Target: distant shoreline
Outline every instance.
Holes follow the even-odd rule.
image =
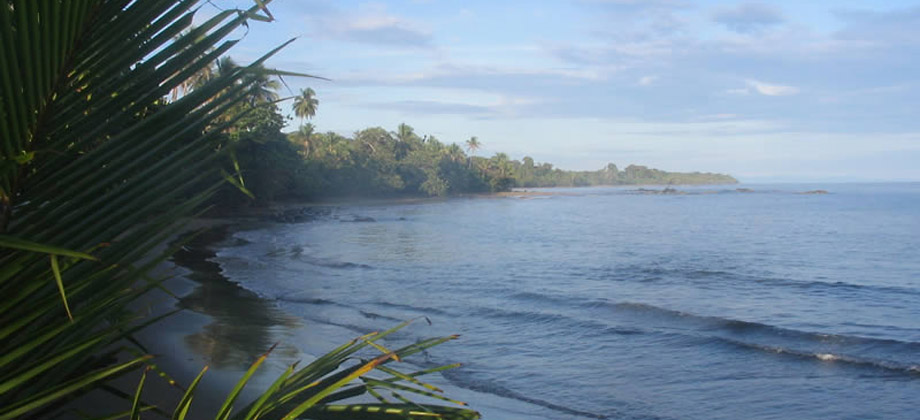
[[[377,206],[441,202],[453,199],[468,199],[535,198],[559,196],[578,196],[592,189],[613,188],[638,195],[700,195],[726,193],[760,193],[777,191],[738,187],[745,184],[622,184],[614,185],[567,187],[539,187],[515,188],[510,191],[461,194],[437,197],[395,195],[389,196],[346,196],[318,198],[311,200],[291,199],[275,201],[261,207],[251,207],[222,210],[217,217],[270,221],[285,223],[308,221],[323,211],[316,210],[345,206]],[[783,191],[792,194],[828,194],[827,190],[821,189],[797,190]],[[700,191],[699,187],[721,187],[725,188]],[[810,189],[820,184],[808,184]],[[692,187],[688,192],[681,188]]]
[[[741,183],[710,183],[656,184],[652,183],[566,186],[526,187],[515,187],[508,191],[469,193],[454,194],[442,196],[406,195],[399,194],[387,195],[360,195],[322,196],[312,199],[283,199],[272,202],[263,207],[255,207],[247,209],[239,214],[244,217],[262,215],[266,209],[281,209],[287,206],[308,204],[319,206],[358,205],[368,205],[441,201],[454,198],[488,198],[514,196],[523,193],[530,195],[572,195],[553,191],[541,191],[545,190],[586,189],[597,188],[629,188],[664,187],[736,186]]]

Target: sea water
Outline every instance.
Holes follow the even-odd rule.
[[[542,190],[540,194],[326,207],[315,221],[300,223],[268,223],[234,233],[233,245],[220,249],[217,260],[228,278],[267,298],[303,321],[304,328],[335,325],[345,337],[386,328],[404,319],[428,317],[392,340],[395,346],[430,336],[458,333],[461,339],[432,349],[416,358],[416,367],[463,361],[464,366],[438,377],[491,419],[558,419],[609,418],[636,419],[918,419],[920,395],[920,184],[731,185],[677,188],[680,194],[658,194],[629,187]],[[821,187],[829,194],[800,194]]]

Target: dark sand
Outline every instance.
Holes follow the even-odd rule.
[[[205,365],[209,368],[200,385],[200,394],[193,404],[191,414],[212,417],[234,385],[256,359],[277,343],[268,361],[253,378],[247,388],[250,392],[244,394],[244,401],[254,397],[257,391],[268,387],[276,375],[304,355],[290,342],[291,331],[300,327],[296,319],[279,310],[270,302],[226,279],[221,273],[219,265],[209,260],[216,256],[213,248],[227,240],[233,222],[226,220],[195,220],[187,231],[198,233],[168,261],[157,268],[156,277],[172,276],[165,285],[179,300],[158,291],[144,303],[152,313],[163,313],[179,309],[176,313],[141,332],[137,337],[156,357],[155,362],[180,384],[188,385]],[[184,391],[156,377],[158,383],[151,387],[147,400],[159,406],[173,407]],[[240,407],[246,404],[239,401],[235,406]],[[186,240],[180,237],[173,242]]]
[[[251,380],[235,407],[242,407],[268,386],[290,364],[297,360],[311,361],[313,357],[293,346],[292,331],[301,328],[298,320],[279,310],[270,302],[228,280],[221,274],[219,265],[209,260],[215,256],[213,248],[227,239],[231,228],[239,222],[227,219],[198,219],[188,222],[182,232],[169,243],[174,244],[189,238],[185,235],[197,235],[169,260],[155,268],[152,278],[168,278],[163,285],[172,295],[159,290],[149,293],[136,303],[135,310],[144,314],[157,315],[175,311],[172,315],[135,334],[138,341],[155,357],[152,362],[158,369],[148,372],[141,400],[157,406],[170,415],[184,393],[184,386],[189,385],[204,367],[209,367],[196,392],[189,418],[213,418],[229,392],[256,358],[278,343],[268,360]],[[101,415],[130,410],[131,402],[106,392],[95,391],[71,407],[80,412]],[[115,388],[133,397],[141,372],[134,371],[114,381]],[[64,418],[85,418],[74,411]],[[164,251],[169,244],[164,244],[154,254]],[[151,413],[144,418],[161,418]]]

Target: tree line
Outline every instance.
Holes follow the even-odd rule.
[[[227,186],[216,197],[221,206],[241,204],[238,188],[251,194],[260,205],[277,200],[309,200],[349,196],[376,197],[412,196],[444,196],[508,191],[517,188],[660,184],[716,184],[737,182],[733,177],[721,174],[669,172],[631,164],[622,170],[612,163],[594,171],[574,171],[564,170],[526,156],[519,160],[512,159],[505,153],[496,153],[490,157],[476,155],[484,144],[475,136],[460,143],[443,141],[432,135],[419,134],[408,124],[402,123],[393,131],[378,127],[370,127],[346,136],[333,132],[319,133],[311,121],[321,105],[313,88],[302,89],[298,95],[282,98],[278,92],[282,86],[273,74],[256,66],[241,83],[248,83],[244,99],[225,111],[216,122],[222,124],[221,134],[233,159],[224,172],[238,175],[231,179],[237,188]],[[174,102],[224,74],[229,74],[241,68],[230,57],[223,57],[203,67],[171,92],[164,102]],[[294,116],[300,120],[299,130],[283,133],[287,119],[281,112],[279,105],[291,100]]]
[[[301,130],[287,135],[288,141],[299,149],[303,185],[291,185],[293,191],[312,196],[349,195],[419,195],[434,196],[507,191],[514,188],[553,187],[573,187],[607,185],[670,184],[708,184],[737,182],[734,178],[722,174],[668,172],[632,164],[621,171],[612,163],[596,171],[570,171],[554,167],[552,163],[537,163],[529,155],[520,160],[514,160],[504,153],[497,153],[489,157],[476,156],[474,152],[482,146],[476,137],[467,140],[462,147],[455,143],[446,143],[431,135],[418,135],[412,127],[401,123],[394,132],[378,127],[361,130],[348,137],[332,132],[314,134],[312,125],[304,125]]]
[[[381,127],[370,127],[345,136],[335,132],[317,132],[315,125],[305,121],[314,117],[320,104],[313,89],[304,89],[294,98],[292,110],[301,123],[297,131],[283,133],[285,118],[280,112],[278,98],[264,92],[277,87],[264,81],[257,83],[250,100],[241,102],[230,114],[243,114],[226,133],[233,138],[242,171],[242,179],[261,203],[282,199],[317,199],[348,196],[381,197],[404,196],[444,196],[508,191],[517,188],[660,184],[716,184],[737,182],[733,177],[721,174],[669,172],[632,164],[621,170],[613,163],[594,171],[572,171],[556,168],[553,164],[536,162],[528,156],[516,161],[503,152],[488,157],[477,156],[476,152],[482,148],[482,142],[475,136],[460,143],[443,141],[432,135],[419,134],[408,124],[400,124],[393,132]]]

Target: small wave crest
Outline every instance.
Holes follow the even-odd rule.
[[[315,266],[320,267],[338,269],[353,269],[357,268],[364,269],[371,269],[375,268],[366,264],[334,260],[336,259],[321,258],[307,254],[304,246],[296,245],[290,247],[274,248],[264,254],[265,257],[274,258],[289,258]]]
[[[477,308],[476,313],[487,318],[495,320],[505,320],[515,325],[530,326],[554,326],[563,327],[570,331],[580,331],[584,332],[599,331],[607,331],[611,333],[617,332],[609,329],[607,324],[598,321],[574,318],[560,313],[542,312],[526,310],[512,310],[500,308],[483,307],[485,308]]]
[[[373,269],[373,267],[369,265],[361,263],[357,263],[312,257],[307,255],[299,254],[294,257],[299,261],[315,266],[319,267],[337,269]]]
[[[656,282],[677,283],[690,282],[710,286],[714,282],[724,282],[747,286],[760,284],[765,286],[791,288],[803,291],[807,293],[827,293],[834,292],[863,293],[867,292],[888,294],[907,295],[920,295],[920,289],[894,286],[857,284],[841,281],[811,280],[804,280],[762,275],[747,274],[730,270],[723,270],[705,269],[690,267],[680,267],[676,268],[657,266],[626,266],[624,267],[599,267],[591,270],[593,275],[605,280],[616,281],[650,283]]]
[[[282,294],[275,297],[274,299],[282,302],[302,304],[332,306],[351,309],[356,311],[365,318],[373,320],[379,319],[394,322],[401,322],[406,320],[390,316],[365,310],[357,306],[335,302],[327,299],[318,298],[302,297],[291,296]],[[322,321],[328,323],[325,319]]]
[[[738,332],[761,332],[825,343],[840,343],[884,345],[895,345],[909,347],[920,353],[920,343],[916,342],[861,337],[835,334],[808,332],[754,322],[701,315],[664,308],[648,304],[631,302],[621,302],[615,303],[605,302],[604,305],[614,310],[636,314],[643,314],[668,319],[695,323],[701,326],[717,329],[726,329]]]
[[[833,353],[821,352],[810,352],[781,347],[762,345],[727,339],[720,340],[730,345],[760,351],[790,356],[810,360],[816,360],[829,363],[838,363],[860,367],[876,369],[880,369],[897,373],[903,373],[915,375],[920,375],[920,365],[910,364],[903,364],[890,361],[868,359]]]
[[[608,305],[612,310],[642,318],[643,324],[648,324],[650,320],[656,329],[680,330],[682,334],[719,341],[737,346],[764,351],[794,355],[827,362],[836,361],[865,366],[872,366],[895,371],[917,373],[918,365],[910,358],[920,353],[920,343],[804,331],[780,327],[754,322],[699,315],[667,309],[642,303],[622,302]],[[665,321],[658,325],[653,324],[656,320]]]

